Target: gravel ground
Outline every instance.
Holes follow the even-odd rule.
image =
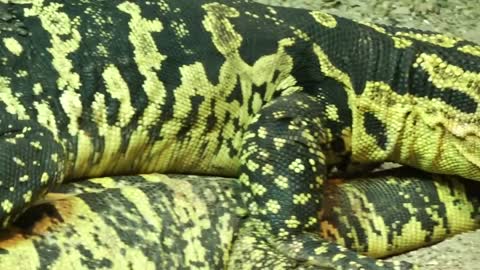
[[[397,25],[441,32],[457,36],[480,43],[480,0],[371,0],[358,1],[350,0],[256,0],[260,2],[267,4],[314,9],[318,9],[353,19],[369,21],[380,23]],[[459,235],[435,245],[407,253],[393,258],[413,262],[421,266],[421,269],[430,270],[480,270],[480,229],[478,231]]]
[[[342,16],[354,19],[386,24],[397,25],[447,33],[480,43],[480,25],[479,21],[480,13],[480,0],[368,0],[360,1],[356,0],[255,0],[266,4],[321,10]]]

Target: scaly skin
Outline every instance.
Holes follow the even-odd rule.
[[[480,180],[480,162],[475,153],[479,138],[480,47],[472,43],[432,33],[357,23],[320,12],[273,7],[242,1],[67,1],[19,0],[1,6],[1,40],[0,95],[1,161],[0,220],[5,227],[30,205],[56,185],[69,180],[87,177],[158,172],[195,173],[238,177],[245,189],[242,193],[257,233],[264,236],[273,248],[308,265],[341,269],[357,269],[410,268],[408,264],[388,264],[358,255],[311,233],[320,231],[318,215],[323,203],[322,193],[329,170],[351,162],[363,164],[392,161],[440,174],[456,175],[473,180]],[[395,224],[396,228],[410,228],[411,218]]]
[[[236,179],[151,174],[147,175],[107,177],[65,184],[55,189],[39,204],[31,208],[16,221],[13,227],[0,234],[0,268],[29,270],[38,269],[89,269],[101,267],[105,269],[124,269],[129,264],[134,269],[292,269],[298,268],[311,269],[315,267],[281,254],[271,247],[265,237],[255,229],[255,224],[246,215],[246,208],[239,197],[241,186]],[[329,182],[321,216],[322,228],[321,235],[372,256],[383,256],[433,243],[453,234],[479,227],[478,216],[480,212],[480,184],[452,177],[433,175],[403,168],[373,174],[343,183],[336,181]],[[394,220],[411,219],[410,230],[402,232],[388,227]],[[421,221],[424,227],[415,226],[415,220]],[[377,225],[382,221],[388,222],[384,227]],[[429,201],[425,200],[424,194],[428,194]],[[406,195],[417,196],[410,200]]]

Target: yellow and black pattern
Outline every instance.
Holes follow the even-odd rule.
[[[327,181],[322,211],[317,214],[321,225],[320,236],[372,257],[382,257],[434,243],[454,234],[478,228],[480,224],[480,184],[456,177],[430,174],[403,167],[380,172],[347,181],[335,180]],[[258,231],[256,221],[249,218],[239,229],[238,237],[234,243],[231,258],[229,262],[229,269],[319,269],[319,267],[309,263],[309,258],[302,254],[296,256],[302,259],[294,261],[292,254],[286,256],[272,248],[264,233]],[[329,260],[325,260],[320,269],[337,269],[340,264],[350,264],[350,269],[355,268],[351,260],[352,253],[339,247],[338,255]],[[395,266],[384,262],[381,269],[390,269]],[[291,246],[289,251],[294,253],[298,246]],[[318,236],[312,234],[309,238],[318,240]],[[252,254],[247,261],[244,254]]]
[[[13,227],[0,234],[0,266],[4,269],[183,269],[223,269],[229,260],[234,237],[242,217],[246,212],[239,198],[240,184],[233,185],[231,179],[198,179],[181,176],[170,176],[150,174],[146,175],[105,178],[97,178],[67,185],[53,191],[42,203],[32,207],[14,223]]]
[[[100,176],[174,172],[238,177],[244,189],[238,192],[246,202],[254,234],[274,250],[306,265],[344,269],[409,269],[409,263],[388,264],[361,256],[325,239],[332,238],[346,245],[377,256],[364,232],[378,230],[388,254],[405,248],[397,239],[397,235],[411,235],[420,227],[426,243],[444,236],[430,222],[444,224],[452,217],[467,216],[467,223],[478,225],[476,207],[467,207],[470,201],[454,197],[464,208],[454,212],[430,210],[417,216],[419,204],[409,201],[420,196],[426,203],[435,202],[445,205],[450,198],[438,196],[440,188],[434,185],[424,188],[434,193],[416,193],[418,185],[404,192],[395,178],[383,184],[393,190],[392,196],[404,196],[406,208],[400,219],[391,220],[378,214],[378,220],[347,218],[344,223],[324,223],[318,213],[327,202],[326,183],[330,171],[358,164],[367,168],[368,164],[392,161],[437,174],[461,176],[472,181],[480,180],[480,161],[476,152],[480,139],[480,67],[479,46],[467,41],[434,33],[360,23],[316,11],[267,6],[240,0],[67,1],[53,0],[2,0],[0,4],[0,135],[0,156],[0,222],[4,227],[56,186],[69,180]],[[364,212],[377,212],[375,207],[382,201],[356,185],[354,196],[346,198],[366,204]],[[341,211],[333,208],[340,216],[352,211],[345,207]],[[186,247],[182,252],[186,259],[193,251]],[[325,230],[327,235],[322,238],[314,234]]]
[[[325,238],[372,257],[384,257],[388,255],[396,254],[443,240],[447,237],[462,232],[476,229],[480,224],[480,199],[478,195],[480,191],[480,183],[452,176],[431,174],[403,167],[374,173],[367,177],[363,177],[344,182],[336,180],[327,184],[325,195],[325,202],[320,213],[321,225],[321,235]],[[374,204],[381,201],[383,204]]]
[[[225,178],[204,178],[169,175],[150,174],[148,175],[107,177],[67,184],[54,189],[46,198],[23,214],[11,227],[0,234],[0,266],[6,269],[62,269],[75,267],[75,269],[235,269],[318,269],[307,262],[294,260],[272,248],[264,233],[258,232],[255,219],[245,219],[246,209],[239,196],[241,188],[239,181]],[[381,256],[435,242],[453,234],[478,227],[480,211],[480,184],[453,177],[441,176],[401,168],[373,174],[366,178],[357,178],[344,183],[337,181],[327,181],[328,194],[325,198],[324,211],[318,214],[322,225],[321,236],[372,256]],[[401,218],[410,220],[411,231],[396,231],[389,227],[377,223]],[[414,200],[398,197],[398,193],[417,196]],[[367,205],[373,202],[389,200],[389,205]],[[335,262],[325,261],[326,269],[334,268]],[[338,256],[337,260],[348,260],[352,258]],[[389,239],[394,239],[390,245]]]

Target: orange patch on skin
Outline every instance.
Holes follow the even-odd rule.
[[[333,185],[340,185],[346,182],[343,179],[339,178],[334,178],[332,179],[328,179],[328,183],[326,184]]]
[[[19,243],[28,239],[28,237],[25,237],[22,233],[22,231],[16,228],[10,228],[3,230],[0,234],[0,249],[5,249],[7,250],[19,244]]]
[[[26,229],[14,225],[0,232],[0,249],[15,249],[16,246],[20,245],[24,242],[28,242],[32,240],[32,238],[36,238],[53,230],[54,227],[70,219],[74,216],[76,206],[75,201],[71,199],[73,196],[60,193],[50,193],[39,203],[31,207],[37,208],[43,205],[48,204],[52,205],[52,209],[57,210],[53,215],[49,214],[49,211],[42,211],[41,216],[38,220],[34,221],[33,227]]]

